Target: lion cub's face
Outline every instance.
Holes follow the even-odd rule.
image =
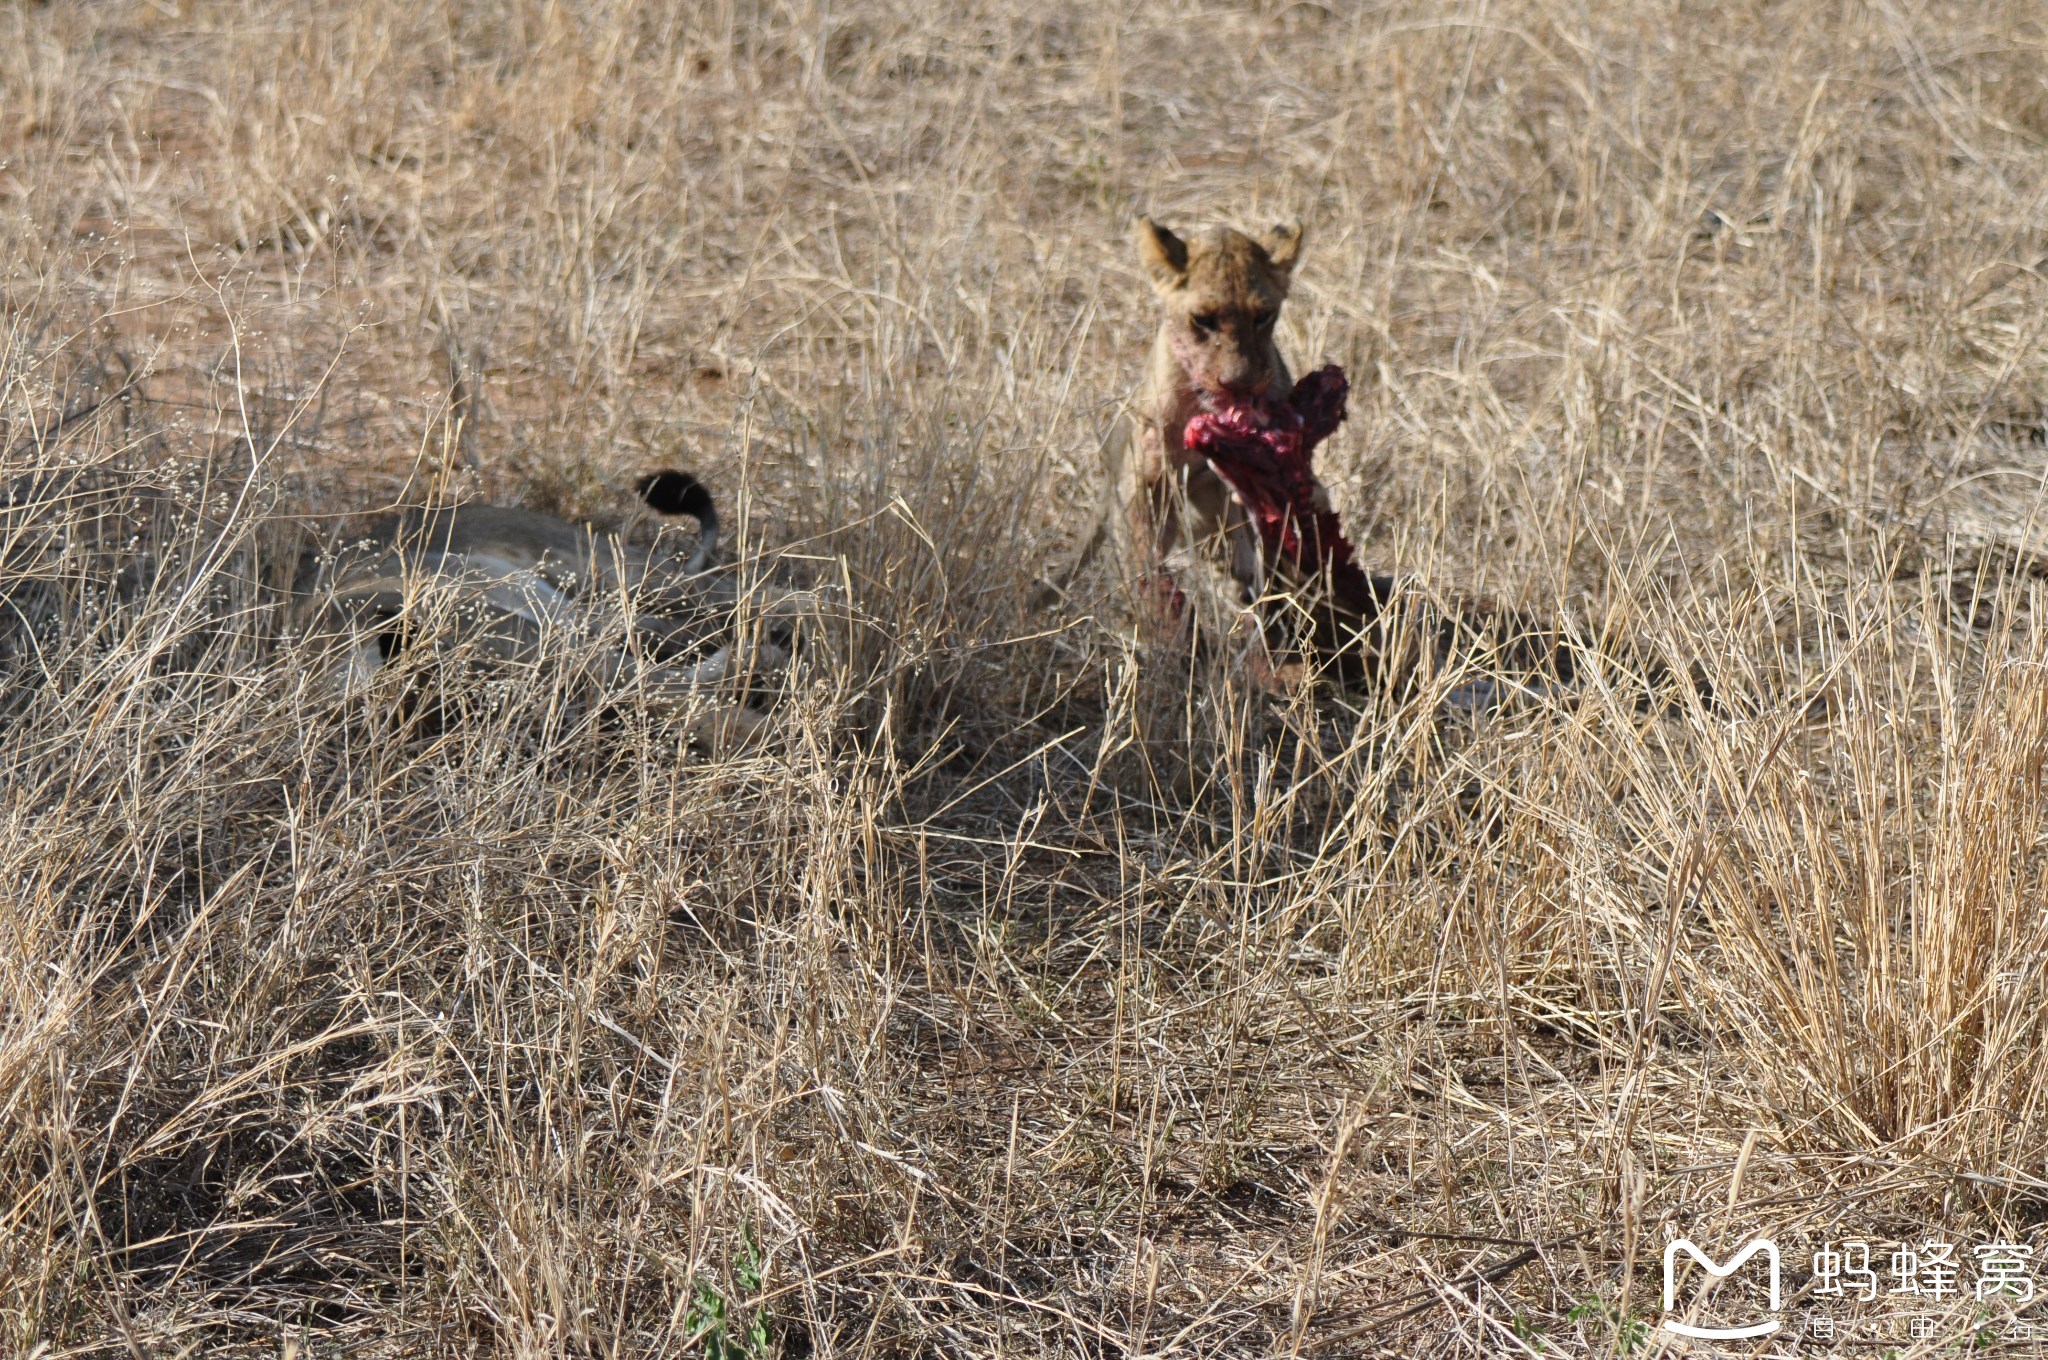
[[[1281,224],[1256,239],[1228,228],[1211,228],[1185,241],[1166,228],[1141,217],[1134,232],[1140,256],[1167,313],[1161,333],[1187,387],[1207,400],[1239,401],[1284,394],[1287,373],[1273,342],[1273,332],[1300,250],[1302,230],[1298,223]]]

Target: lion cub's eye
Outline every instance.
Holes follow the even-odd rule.
[[[1219,323],[1219,319],[1215,313],[1204,313],[1191,316],[1191,323],[1198,332],[1208,334],[1215,331]]]

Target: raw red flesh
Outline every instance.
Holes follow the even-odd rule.
[[[1372,586],[1355,562],[1335,511],[1316,507],[1312,451],[1345,420],[1348,383],[1341,368],[1330,365],[1301,377],[1286,400],[1237,403],[1198,413],[1188,421],[1183,438],[1184,449],[1202,457],[1229,488],[1259,531],[1268,568],[1295,582],[1326,578],[1338,607],[1364,616],[1377,608]]]

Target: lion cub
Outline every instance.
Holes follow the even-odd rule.
[[[1145,380],[1103,447],[1111,504],[1060,585],[1087,564],[1106,538],[1115,538],[1126,573],[1162,595],[1160,604],[1177,615],[1184,600],[1194,629],[1221,638],[1242,627],[1245,611],[1265,589],[1265,567],[1257,533],[1218,475],[1183,446],[1187,422],[1212,405],[1287,398],[1294,379],[1273,338],[1303,243],[1300,223],[1279,224],[1254,237],[1223,226],[1181,235],[1145,217],[1133,229],[1137,251],[1163,309]]]

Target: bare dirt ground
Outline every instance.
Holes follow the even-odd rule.
[[[1665,1243],[1775,1237],[1785,1255],[1785,1329],[1753,1353],[1832,1355],[1815,1317],[1858,1328],[1856,1354],[2039,1353],[2015,1291],[1976,1296],[1977,1247],[2048,1240],[2048,876],[2040,814],[2048,731],[2042,496],[2048,464],[2048,18],[2035,3],[1080,3],[714,0],[698,3],[0,3],[0,1351],[36,1356],[1426,1356],[1703,1354],[1655,1328]],[[1710,676],[1716,698],[1649,705],[1614,676],[1473,719],[1440,715],[1447,687],[1260,698],[1224,668],[1142,650],[1108,571],[1049,614],[1026,602],[1093,500],[1097,442],[1140,372],[1152,306],[1125,234],[1137,211],[1171,222],[1306,220],[1310,237],[1281,337],[1296,365],[1345,364],[1355,408],[1322,462],[1364,560],[1422,595],[1510,604]],[[442,495],[626,523],[633,475],[668,464],[696,470],[744,523],[740,550],[831,594],[758,742],[711,756],[650,713],[547,673],[420,723],[383,701],[334,702],[284,623],[283,585],[337,517]],[[1854,1301],[1813,1257],[1840,1240],[1955,1246],[1957,1290]],[[459,436],[450,420],[451,354],[478,391]]]

